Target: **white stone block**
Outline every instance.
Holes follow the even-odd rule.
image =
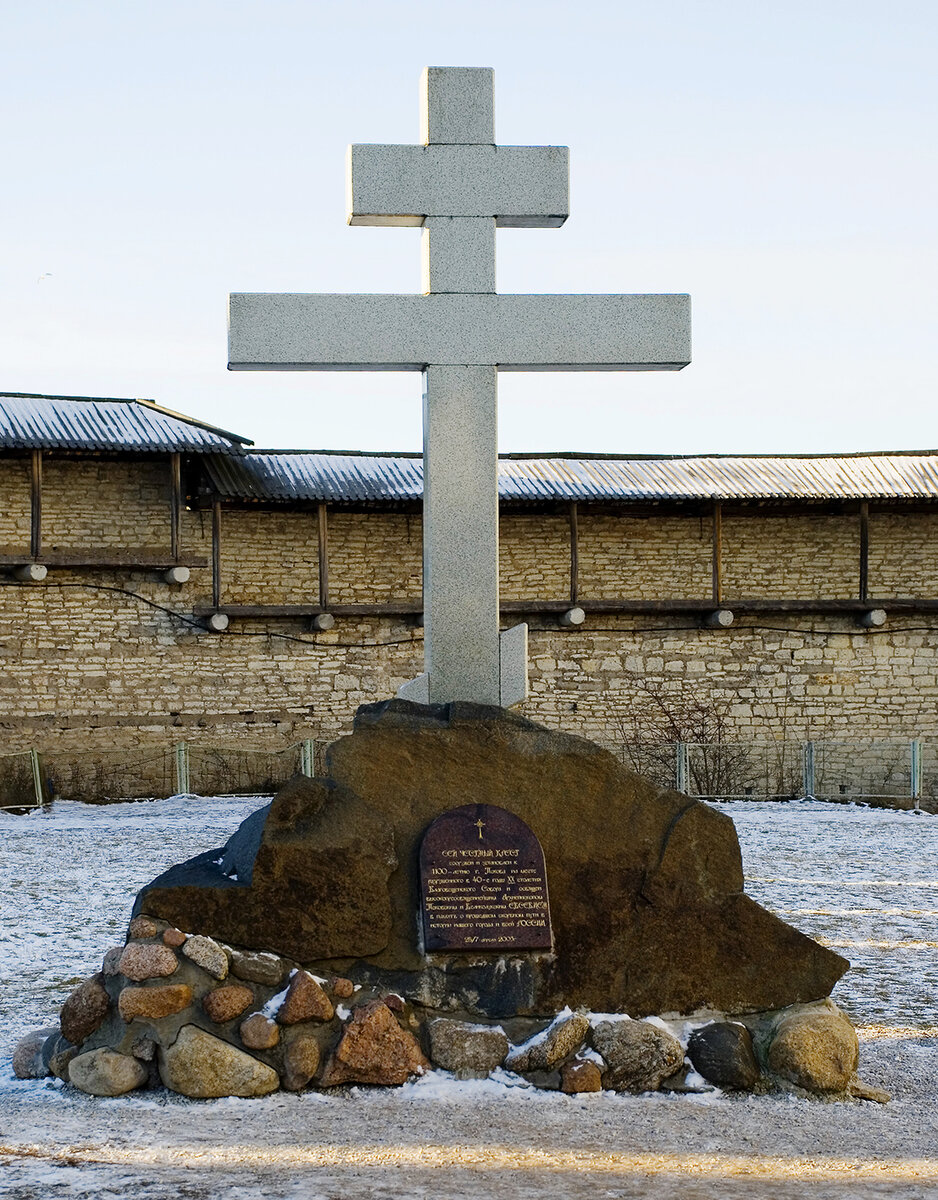
[[[420,85],[421,140],[425,143],[493,143],[495,139],[494,130],[494,70],[489,68],[445,67],[427,67],[422,74]]]
[[[349,147],[347,169],[347,218],[349,225],[420,226],[426,216],[463,216],[494,217],[499,226],[549,228],[562,226],[569,213],[569,158],[566,146],[425,146],[357,144]]]
[[[422,234],[422,280],[425,293],[493,293],[495,289],[495,218],[427,217]]]
[[[528,698],[528,625],[523,623],[500,632],[500,680],[501,706],[505,709],[521,703]]]
[[[427,365],[496,365],[502,370],[678,370],[690,361],[690,298],[686,295],[379,295],[239,293],[231,295],[229,303],[229,369],[348,370],[421,370]]]

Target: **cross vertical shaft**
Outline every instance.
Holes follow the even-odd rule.
[[[429,366],[424,373],[424,510],[423,531],[425,662],[431,703],[465,700],[501,705],[498,580],[497,387],[495,366],[471,366]]]

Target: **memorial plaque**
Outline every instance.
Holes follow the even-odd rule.
[[[473,950],[550,949],[552,944],[545,859],[537,837],[521,819],[504,809],[492,805],[478,804],[453,808],[433,821],[424,835],[420,852],[421,898],[425,950]]]

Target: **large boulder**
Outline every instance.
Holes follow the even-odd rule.
[[[118,1096],[142,1087],[148,1080],[148,1070],[144,1064],[133,1057],[102,1046],[77,1056],[71,1060],[68,1071],[69,1082],[83,1092],[100,1097]]]
[[[606,1063],[608,1068],[603,1080],[605,1086],[614,1090],[637,1093],[658,1089],[663,1080],[676,1072],[683,1063],[684,1053],[679,1041],[668,1033],[649,1022],[622,1019],[599,1022],[593,1031],[593,1044]]]
[[[280,791],[270,805],[251,815],[222,849],[210,850],[165,872],[139,894],[134,911],[162,917],[182,929],[197,930],[244,948],[277,951],[302,961],[373,955],[387,946],[392,925],[388,878],[396,863],[393,828],[386,818],[353,793],[332,781],[297,776]],[[256,979],[258,963],[241,961],[234,966],[241,978]]]
[[[279,1077],[273,1069],[234,1046],[194,1026],[183,1026],[172,1046],[158,1048],[159,1073],[164,1085],[171,1090],[192,1098],[214,1098],[228,1096],[249,1097],[269,1094],[279,1088]]]
[[[731,819],[713,808],[637,776],[592,742],[544,728],[504,710],[466,704],[423,706],[398,700],[360,708],[353,733],[329,747],[327,779],[294,778],[266,809],[252,815],[222,850],[212,850],[166,873],[141,892],[135,909],[249,949],[276,950],[327,976],[339,971],[360,983],[395,991],[426,1006],[457,1008],[487,1016],[554,1014],[565,1006],[638,1015],[707,1009],[735,1013],[772,1009],[827,996],[848,962],[775,917],[745,895],[738,840]],[[422,954],[414,918],[420,907],[419,846],[427,827],[440,813],[471,802],[501,806],[520,817],[539,839],[546,857],[554,951]]]
[[[400,1085],[416,1074],[422,1074],[430,1065],[412,1033],[401,1028],[394,1014],[382,1000],[375,1000],[356,1008],[319,1081],[325,1087],[351,1082],[384,1086]]]
[[[433,1063],[462,1079],[486,1077],[504,1061],[509,1049],[508,1038],[500,1026],[489,1027],[447,1018],[438,1018],[428,1022],[427,1029],[430,1045],[430,1053]]]
[[[783,1016],[776,1026],[768,1050],[768,1066],[775,1074],[808,1091],[819,1093],[837,1093],[847,1091],[858,1064],[859,1046],[856,1032],[849,1020],[833,1004],[829,1006]]]
[[[722,1088],[738,1090],[751,1090],[760,1079],[760,1072],[754,1051],[752,1037],[748,1028],[740,1023],[722,1021],[710,1023],[693,1032],[688,1041],[688,1057],[695,1070],[708,1081]]]

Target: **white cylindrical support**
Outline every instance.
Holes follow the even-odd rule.
[[[34,563],[29,563],[16,568],[13,573],[16,579],[26,582],[41,582],[47,577],[48,569],[44,564]]]
[[[186,742],[179,742],[174,749],[175,783],[176,793],[180,795],[190,795],[189,750]]]
[[[229,618],[226,614],[219,612],[214,612],[203,620],[204,627],[210,631],[219,633],[225,631],[229,625]]]
[[[582,625],[586,617],[585,611],[580,606],[573,606],[561,615],[559,622],[561,626],[568,627],[574,627]]]
[[[731,610],[720,608],[708,614],[705,620],[705,625],[710,628],[728,628],[734,624],[734,614]]]
[[[315,777],[315,743],[314,739],[304,739],[301,744],[301,773],[308,777]]]
[[[166,583],[174,585],[180,585],[188,582],[190,578],[190,569],[185,566],[175,565],[166,570],[163,577]]]
[[[887,614],[885,610],[880,608],[874,608],[863,613],[858,617],[858,622],[861,627],[868,628],[878,628],[883,626],[886,622],[887,618]]]
[[[803,744],[803,770],[802,789],[804,797],[810,799],[815,798],[816,786],[815,755],[815,745],[813,741],[809,741]]]
[[[314,630],[319,631],[327,631],[333,628],[335,624],[335,617],[330,613],[326,612],[324,613],[316,614],[313,618],[311,623]]]

